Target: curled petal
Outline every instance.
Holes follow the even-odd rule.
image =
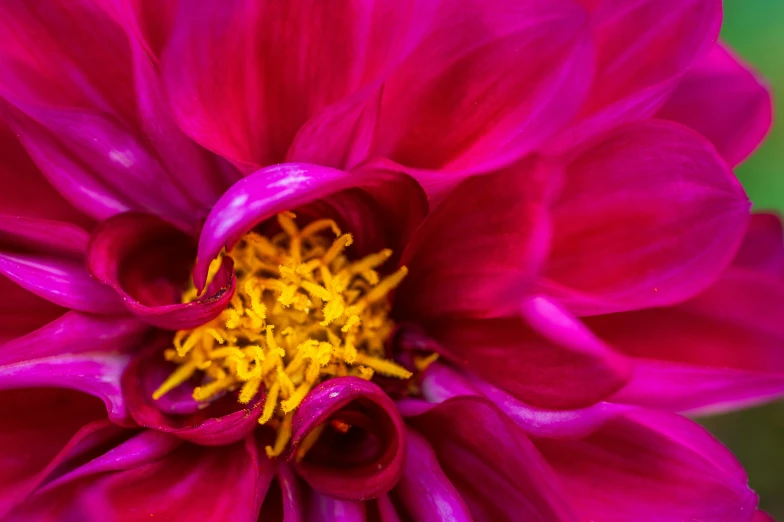
[[[682,123],[696,130],[709,139],[729,164],[735,165],[747,158],[761,142],[770,128],[772,120],[772,103],[769,91],[748,67],[737,58],[724,45],[718,44],[704,58],[696,63],[683,78],[664,106],[657,112],[657,117]]]
[[[412,203],[417,215],[421,215],[423,204],[421,192],[413,181],[405,175],[381,170],[367,171],[361,176],[334,169],[312,165],[291,163],[273,166],[259,170],[241,180],[231,187],[215,205],[205,223],[200,237],[197,260],[193,277],[198,289],[203,286],[210,263],[224,247],[230,251],[239,239],[256,225],[282,211],[294,209],[320,200],[345,222],[357,225],[357,230],[376,224],[369,223],[351,223],[358,217],[368,216],[367,212],[361,213],[345,203],[354,200],[358,193],[343,199],[338,198],[333,206],[327,198],[349,189],[361,189],[364,193],[364,206],[375,203],[380,208],[393,212],[397,210],[396,216],[411,219],[407,207],[404,214],[400,209],[400,205],[408,205]],[[385,224],[375,225],[382,231],[390,228],[395,221],[390,217]]]
[[[667,122],[651,121],[623,127],[605,136],[589,150],[575,159],[567,169],[564,189],[554,209],[552,249],[541,285],[543,292],[556,297],[575,313],[587,315],[666,305],[683,301],[706,288],[731,261],[743,237],[750,205],[740,185],[725,163],[702,137],[680,125]]]
[[[409,430],[405,469],[403,475],[394,492],[412,520],[421,520],[451,522],[468,522],[472,520],[470,513],[458,492],[442,471],[433,450],[425,439],[416,432]]]
[[[101,314],[116,313],[122,309],[118,297],[88,273],[84,260],[87,235],[81,228],[69,223],[17,217],[0,216],[0,273],[29,291],[60,306],[77,310]]]
[[[598,429],[606,422],[634,408],[630,406],[605,402],[600,402],[586,408],[566,410],[548,410],[534,407],[524,403],[482,379],[468,377],[442,364],[437,363],[430,366],[423,379],[422,386],[424,396],[430,401],[439,402],[458,396],[484,396],[502,411],[529,435],[537,437],[560,438],[582,437]]]
[[[224,396],[206,405],[193,400],[192,394],[195,384],[191,382],[184,383],[157,401],[153,399],[153,393],[177,367],[165,361],[161,344],[154,344],[131,361],[122,378],[122,389],[130,414],[138,424],[147,428],[175,435],[187,441],[206,446],[218,446],[232,443],[243,439],[257,427],[263,403],[256,400],[246,407],[242,407],[233,396]]]
[[[90,270],[95,277],[114,288],[121,297],[126,307],[139,318],[161,328],[175,330],[191,328],[201,325],[218,316],[227,305],[234,292],[235,281],[232,262],[229,257],[225,258],[213,281],[201,297],[189,303],[181,303],[181,297],[188,275],[188,270],[194,254],[193,242],[185,235],[156,217],[140,214],[130,213],[116,216],[102,223],[95,232],[89,246],[88,261]]]
[[[327,425],[316,443],[295,467],[300,475],[319,493],[343,499],[370,499],[389,491],[399,480],[403,470],[406,447],[405,428],[392,400],[375,384],[355,377],[332,378],[320,384],[310,392],[296,411],[293,419],[290,459],[296,459],[299,447],[313,430],[322,425]],[[345,434],[331,428],[330,421],[339,421],[350,426]]]
[[[675,415],[639,411],[607,423],[602,429],[585,438],[570,440],[537,439],[536,445],[556,472],[571,502],[583,520],[623,521],[638,518],[641,512],[656,520],[708,520],[720,522],[750,521],[754,515],[758,498],[749,488],[742,468],[729,451],[694,422]]]
[[[426,438],[434,450],[442,470],[461,496],[475,520],[517,520],[576,521],[553,472],[524,433],[499,410],[484,399],[473,397],[460,397],[447,400],[419,416],[407,419],[408,423]]]

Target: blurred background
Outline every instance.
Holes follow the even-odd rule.
[[[784,0],[725,0],[722,38],[727,42],[766,79],[773,91],[775,112],[773,129],[764,145],[749,159],[737,168],[736,172],[754,204],[754,210],[775,210],[784,213]],[[761,497],[761,507],[779,521],[784,521],[784,402],[745,411],[701,420],[704,425],[733,450],[748,472],[751,485]]]

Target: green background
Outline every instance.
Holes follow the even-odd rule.
[[[784,0],[725,0],[724,5],[724,21],[722,36],[736,51],[764,77],[773,90],[775,111],[773,129],[763,146],[749,159],[735,170],[754,204],[755,210],[777,210],[784,213]],[[754,409],[707,419],[702,422],[734,452],[744,465],[749,475],[751,485],[761,497],[761,507],[779,521],[784,521],[784,402]]]

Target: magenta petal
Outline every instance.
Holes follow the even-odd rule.
[[[218,316],[227,305],[233,294],[235,282],[232,259],[227,257],[206,292],[198,299],[189,303],[181,303],[181,295],[184,290],[189,266],[193,259],[193,243],[188,237],[158,218],[148,215],[129,213],[116,216],[102,223],[95,232],[90,243],[88,258],[90,270],[95,277],[114,288],[123,299],[125,306],[140,319],[164,329],[176,330],[196,327]]]
[[[571,409],[587,407],[609,396],[627,381],[628,373],[628,361],[592,336],[586,335],[566,340],[546,338],[538,334],[520,318],[510,317],[494,319],[447,319],[430,325],[428,330],[444,348],[444,355],[457,365],[494,384],[523,402],[546,409]]]
[[[428,21],[429,2],[403,1],[394,3],[351,1],[328,7],[324,4],[223,2],[215,0],[181,7],[175,23],[174,31],[162,59],[162,73],[179,127],[207,148],[235,161],[262,166],[282,162],[297,131],[312,117],[318,118],[327,133],[320,141],[329,142],[329,133],[341,134],[341,125],[351,126],[355,119],[325,121],[324,112],[332,109],[332,105],[353,96],[357,108],[367,101],[373,102],[373,91],[390,70],[416,43]]]
[[[442,471],[433,450],[425,439],[416,432],[409,430],[405,469],[401,479],[395,488],[394,493],[404,507],[411,520],[420,520],[450,522],[468,522],[472,520],[471,515],[458,492]]]
[[[463,170],[509,163],[526,155],[557,131],[575,115],[590,85],[594,59],[588,14],[577,3],[567,0],[517,0],[513,1],[440,3],[433,24],[422,43],[385,83],[379,124],[377,154],[410,167],[433,169]]]
[[[596,72],[590,92],[574,125],[556,140],[560,148],[573,146],[620,124],[649,118],[662,105],[692,64],[706,54],[716,41],[721,22],[721,2],[717,0],[640,0],[631,2],[626,0],[604,0],[596,2],[592,16],[592,25],[597,56]]]
[[[751,217],[745,238],[736,255],[733,266],[754,271],[767,273],[773,277],[784,281],[784,232],[780,216],[775,214],[755,213]]]
[[[421,209],[421,192],[417,192],[411,179],[404,175],[381,170],[364,171],[362,176],[334,169],[306,164],[284,164],[261,169],[241,180],[231,187],[215,205],[205,223],[200,237],[197,260],[194,270],[194,281],[199,288],[205,280],[209,264],[224,247],[229,251],[242,236],[257,224],[285,210],[290,210],[351,188],[365,190],[371,201],[378,200],[380,209],[413,204],[410,200],[397,201],[397,197],[407,197],[415,198],[413,208]],[[349,222],[352,209],[348,207],[343,211],[349,214]],[[331,211],[341,213],[339,205]]]
[[[229,444],[243,439],[257,428],[263,402],[257,400],[246,406],[239,404],[234,396],[225,396],[206,406],[195,401],[192,397],[192,388],[184,384],[157,401],[152,398],[152,394],[169,375],[176,369],[176,365],[166,362],[159,346],[153,345],[135,358],[129,365],[122,377],[122,389],[130,414],[138,424],[147,428],[175,435],[183,439],[200,445],[213,446]]]
[[[169,454],[183,443],[182,439],[160,432],[145,429],[99,456],[46,484],[42,491],[52,490],[80,479],[103,473],[130,470],[162,458]]]
[[[49,221],[27,218],[0,216],[0,273],[29,291],[60,306],[93,313],[116,313],[122,309],[119,299],[107,288],[88,274],[84,260],[87,235],[82,229],[69,223]]]
[[[464,181],[428,216],[407,247],[402,262],[410,270],[395,296],[395,315],[419,320],[451,314],[466,314],[476,316],[497,316],[517,309],[533,284],[549,247],[550,225],[547,213],[547,204],[559,174],[549,166],[525,166]]]
[[[457,490],[469,508],[474,519],[483,521],[512,520],[572,521],[576,519],[565,500],[553,472],[522,431],[498,409],[482,399],[465,397],[448,400],[420,416],[406,420],[429,441],[446,476]]]
[[[430,366],[424,376],[422,384],[423,395],[430,401],[440,402],[456,396],[484,396],[502,411],[529,435],[537,437],[560,438],[582,437],[598,429],[606,422],[634,408],[626,405],[601,402],[582,409],[562,410],[547,410],[531,406],[520,401],[496,387],[481,379],[467,377],[444,365],[436,363]]]
[[[694,422],[674,415],[637,412],[610,422],[602,429],[587,438],[572,440],[537,440],[536,445],[557,473],[582,520],[623,521],[638,519],[642,512],[652,520],[709,520],[719,522],[740,522],[752,520],[757,502],[756,496],[748,487],[744,472],[731,453]]]
[[[772,105],[770,92],[755,76],[753,72],[724,46],[717,43],[708,55],[698,62],[682,79],[677,88],[657,114],[659,118],[680,122],[698,131],[709,139],[729,164],[736,165],[749,156],[761,142],[770,128],[772,119]]]
[[[161,520],[198,520],[208,522],[231,521],[255,521],[258,515],[260,503],[274,473],[274,465],[270,460],[258,458],[255,443],[241,443],[206,449],[185,443],[162,458],[155,460],[149,458],[130,469],[92,476],[87,480],[64,484],[34,497],[16,513],[16,520],[110,520],[120,522],[130,522],[142,519]]]
[[[0,293],[3,297],[0,301],[0,345],[16,338],[30,333],[63,315],[67,310],[31,293],[5,277],[0,277]]]
[[[314,522],[338,521],[343,522],[366,522],[366,502],[345,500],[328,496],[315,491],[310,494],[307,522]]]
[[[575,313],[587,315],[665,305],[683,301],[707,287],[730,262],[745,232],[749,203],[740,185],[724,162],[701,136],[677,124],[659,121],[652,121],[627,126],[608,134],[569,165],[561,198],[555,207],[553,246],[541,286],[546,293],[556,297]]]
[[[13,187],[13,190],[4,190],[0,192],[0,214],[11,216],[19,216],[58,221],[71,222],[88,227],[92,221],[72,207],[49,183],[34,164],[16,136],[0,123],[0,185],[4,187]]]
[[[313,429],[334,419],[343,421],[351,426],[348,433],[342,434],[327,428],[302,461],[294,465],[300,475],[319,493],[347,500],[369,499],[391,490],[400,478],[403,470],[406,447],[406,435],[403,422],[391,399],[376,384],[354,377],[332,378],[320,384],[309,393],[296,411],[293,419],[290,458],[295,458],[299,446]]]
[[[105,426],[105,421],[99,421],[106,416],[99,402],[85,395],[72,391],[51,389],[46,390],[26,389],[0,392],[0,413],[4,421],[0,424],[0,468],[4,471],[0,475],[0,517],[4,517],[16,505],[20,503],[41,484],[68,455],[79,442]]]

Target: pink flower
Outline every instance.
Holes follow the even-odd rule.
[[[770,97],[753,75],[716,41],[721,15],[719,1],[516,0],[512,2],[291,2],[96,0],[57,2],[11,0],[0,5],[0,182],[0,290],[0,465],[0,515],[10,520],[270,520],[707,520],[766,521],[739,463],[705,431],[677,412],[726,409],[783,395],[779,324],[784,252],[780,222],[772,216],[748,217],[749,203],[730,168],[753,151],[770,125]]]

